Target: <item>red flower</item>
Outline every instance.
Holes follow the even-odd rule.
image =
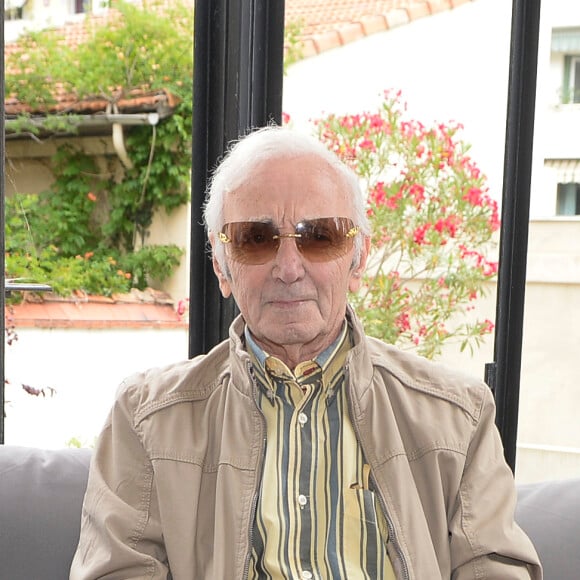
[[[414,199],[415,204],[418,205],[425,200],[425,189],[423,185],[415,183],[409,188],[409,193]]]
[[[455,216],[449,216],[445,218],[440,218],[435,224],[434,228],[441,234],[448,233],[450,237],[454,238],[457,232],[458,218]]]
[[[483,268],[482,266],[484,276],[489,277],[493,276],[497,273],[498,269],[498,263],[496,262],[491,262],[487,261],[483,264]]]
[[[378,182],[375,186],[370,193],[370,198],[373,203],[378,206],[384,205],[386,200],[386,193],[384,187],[384,182]]]
[[[431,226],[431,224],[427,223],[416,228],[413,234],[413,239],[415,243],[421,245],[425,243],[425,235],[428,230]]]
[[[376,149],[375,143],[371,140],[367,138],[363,138],[359,143],[359,147],[364,150],[375,151]]]
[[[487,319],[484,321],[484,325],[482,329],[482,333],[490,333],[494,330],[495,326],[493,322],[491,320]]]
[[[396,319],[395,323],[401,332],[404,332],[410,330],[411,326],[409,317],[408,313],[404,312],[403,311]]]
[[[481,206],[483,201],[481,189],[476,187],[471,187],[468,191],[462,198],[470,203],[475,206]]]
[[[385,204],[387,208],[394,210],[398,208],[398,203],[400,200],[402,196],[402,190],[398,190],[400,191],[387,199]]]

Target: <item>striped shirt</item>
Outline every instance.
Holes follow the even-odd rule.
[[[246,337],[259,385],[258,401],[267,423],[267,442],[264,469],[254,528],[249,579],[390,580],[395,578],[386,550],[387,531],[384,517],[374,493],[369,487],[369,470],[351,424],[344,384],[344,366],[347,353],[351,346],[347,323],[334,344],[314,360],[301,363],[292,371],[280,360],[265,353],[246,330]]]

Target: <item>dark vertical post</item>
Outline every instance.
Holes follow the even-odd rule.
[[[272,2],[268,0],[195,0],[194,34],[193,126],[192,145],[192,201],[190,261],[189,357],[203,353],[227,336],[228,328],[235,315],[235,305],[231,299],[225,300],[221,297],[208,255],[202,213],[208,177],[230,142],[252,129],[272,122],[281,123],[284,26],[284,1]]]
[[[4,54],[4,2],[0,7],[1,26],[0,33],[0,97],[1,101],[0,120],[0,241],[0,270],[2,287],[0,291],[0,329],[1,333],[0,350],[0,444],[4,444],[5,430],[4,420],[5,404],[5,347],[6,345],[5,336],[5,223],[4,205],[5,195],[5,136],[4,109],[5,97]]]
[[[494,392],[497,406],[496,422],[502,438],[506,460],[514,471],[515,467],[519,399],[528,235],[534,125],[540,12],[540,0],[513,0],[509,79],[501,229],[494,362],[486,367],[486,380]]]

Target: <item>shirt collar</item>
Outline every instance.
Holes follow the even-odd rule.
[[[323,386],[339,372],[341,372],[350,344],[347,320],[345,320],[338,336],[333,343],[313,359],[299,363],[294,370],[289,369],[285,363],[276,357],[268,354],[255,341],[246,325],[244,332],[248,350],[257,368],[260,382],[271,387],[276,388],[272,380],[294,381],[300,384],[312,381],[315,377],[319,378],[322,374]]]

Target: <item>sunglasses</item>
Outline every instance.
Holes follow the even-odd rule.
[[[306,220],[297,223],[293,233],[282,234],[276,226],[270,221],[255,221],[233,222],[226,224],[217,235],[218,239],[226,245],[228,255],[237,262],[248,265],[259,265],[264,264],[275,257],[283,238],[293,238],[298,249],[305,258],[312,262],[325,262],[337,259],[348,253],[353,246],[354,238],[360,230],[349,218],[341,217],[328,217]]]

